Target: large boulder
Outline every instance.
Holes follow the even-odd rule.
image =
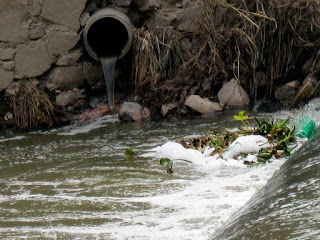
[[[140,121],[145,120],[150,118],[150,113],[148,109],[143,107],[137,103],[135,102],[124,102],[121,106],[119,111],[118,116],[120,120],[129,121]]]
[[[28,37],[28,26],[27,22],[28,18],[28,1],[14,0],[1,0],[0,3],[0,41],[14,43],[12,44],[17,44],[22,43],[26,41]]]
[[[58,67],[54,69],[50,72],[48,81],[47,86],[50,90],[51,89],[70,90],[71,89],[82,86],[84,82],[84,80],[82,72],[82,66],[72,66],[68,67]]]
[[[41,16],[46,19],[52,22],[66,27],[72,30],[77,31],[79,30],[80,26],[80,16],[84,9],[86,4],[87,0],[47,0],[43,2],[43,7]],[[8,0],[6,1],[10,1],[12,0]]]
[[[34,77],[42,75],[45,72],[51,67],[52,61],[48,53],[45,43],[41,40],[36,40],[38,41],[33,41],[26,45],[18,45],[15,60],[16,63],[15,68],[15,77],[19,79],[25,77]]]
[[[250,101],[248,94],[246,92],[240,85],[236,79],[233,79],[226,83],[225,83],[218,93],[218,97],[219,101],[222,106],[235,107],[243,107],[248,105]]]
[[[5,70],[1,65],[0,68],[0,91],[4,90],[5,89],[13,82],[14,76],[13,72],[11,71],[9,71]]]
[[[185,105],[198,112],[204,115],[209,114],[213,112],[220,111],[224,110],[223,109],[219,103],[213,102],[208,99],[204,98],[199,97],[201,96],[196,95],[192,95],[188,97],[185,102]]]
[[[69,30],[60,26],[54,26],[49,29],[47,36],[47,45],[49,53],[56,56],[71,49],[77,44],[80,39],[80,36],[74,31]]]

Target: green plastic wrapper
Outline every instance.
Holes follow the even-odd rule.
[[[315,131],[316,125],[314,121],[309,117],[304,117],[306,118],[301,119],[299,123],[296,127],[295,132],[294,134],[298,137],[303,138],[310,138],[310,137]]]

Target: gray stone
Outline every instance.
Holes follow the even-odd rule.
[[[243,107],[249,104],[250,100],[248,95],[244,89],[239,84],[236,79],[233,79],[226,83],[225,83],[218,93],[218,97],[221,105],[223,106],[236,107]]]
[[[135,0],[135,2],[138,6],[141,11],[148,11],[153,10],[160,7],[161,6],[161,2],[158,0]]]
[[[187,32],[197,33],[201,33],[201,27],[203,23],[203,17],[204,19],[203,12],[203,5],[197,5],[191,7],[180,10],[177,14],[177,19],[175,23],[177,30]]]
[[[27,1],[15,0],[1,0],[0,3],[0,41],[9,42],[15,44],[22,43],[26,41],[28,37],[28,27],[27,23],[28,17],[28,12]]]
[[[0,60],[12,60],[14,57],[16,51],[14,49],[10,48],[4,48],[0,47]]]
[[[105,80],[104,79],[104,74],[101,66],[96,66],[91,62],[83,62],[83,73],[84,77],[87,82],[91,87],[95,85],[97,82]]]
[[[54,85],[55,87],[56,88],[62,90],[68,90],[73,89],[73,88],[82,86],[84,82],[82,71],[83,71],[81,66],[72,66],[70,67],[58,67],[52,70],[49,75],[48,84],[47,84],[48,88],[52,89]],[[50,88],[48,85],[52,84],[51,85]]]
[[[77,50],[69,53],[65,53],[61,54],[56,63],[56,65],[61,66],[70,66],[74,64],[78,61],[82,54],[82,52],[81,50]]]
[[[80,39],[80,36],[75,32],[67,29],[60,26],[54,26],[49,29],[47,36],[47,45],[49,53],[56,56],[60,54],[65,51],[67,51],[73,48],[77,43]]]
[[[46,29],[45,24],[41,23],[36,24],[34,23],[29,26],[29,39],[34,40],[41,38],[46,35]]]
[[[17,47],[17,51],[15,59],[16,64],[15,69],[15,77],[19,79],[25,77],[35,77],[41,75],[45,72],[51,67],[52,61],[47,51],[45,43],[41,40],[40,40],[30,42],[28,45],[20,45]]]
[[[15,66],[15,65],[14,61],[4,61],[6,62],[2,62],[2,65],[4,69],[10,71],[14,70]]]
[[[7,96],[10,95],[8,96],[12,95],[12,96],[16,94],[18,92],[19,88],[19,82],[17,81],[15,81],[11,83],[6,89],[6,94]]]
[[[8,71],[4,69],[4,68],[0,66],[0,91],[4,90],[5,89],[13,82],[14,76],[13,72],[12,71]]]
[[[288,82],[286,85],[296,89],[300,86],[300,82],[297,80],[293,80],[295,81]]]
[[[162,105],[161,109],[161,113],[164,118],[171,110],[172,110],[177,107],[177,105],[172,103],[168,104],[166,104]]]
[[[275,98],[278,100],[289,100],[294,98],[296,94],[297,91],[296,88],[294,88],[286,84],[280,87],[275,90]]]
[[[158,12],[154,12],[152,18],[147,22],[146,26],[147,26],[149,30],[154,30],[160,27],[168,27],[173,25],[177,18],[176,11],[156,11]]]
[[[74,104],[79,98],[79,93],[75,92],[71,90],[68,90],[70,91],[60,93],[56,98],[56,105],[64,107],[67,106]]]
[[[86,25],[90,18],[90,14],[87,12],[85,12],[81,14],[80,19],[80,25],[83,27]]]
[[[213,102],[208,99],[204,98],[199,97],[201,96],[196,95],[192,95],[188,97],[185,102],[185,105],[198,112],[205,115],[211,113],[211,112],[222,111],[223,109],[219,103]]]
[[[316,85],[318,82],[318,81],[315,77],[311,76],[308,76],[304,81],[302,86],[298,92],[295,97],[294,102],[297,102],[305,98],[309,95],[311,94],[312,90]]]
[[[79,30],[80,26],[80,16],[84,9],[86,4],[87,0],[46,0],[43,5],[42,13],[41,16],[46,19],[52,22],[57,24],[62,25],[72,30],[77,31]]]
[[[96,0],[89,0],[85,9],[85,12],[91,13],[95,12],[98,8],[96,2]]]
[[[137,103],[133,102],[124,102],[121,106],[119,111],[118,116],[120,120],[129,121],[139,121],[146,120],[150,118],[150,111],[146,108],[143,107]]]
[[[117,6],[122,7],[126,7],[130,5],[132,1],[133,0],[110,0],[110,2]]]
[[[39,16],[41,14],[42,6],[42,0],[32,0],[31,7],[31,14],[34,16]]]

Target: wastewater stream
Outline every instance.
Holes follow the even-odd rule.
[[[197,119],[174,122],[170,121],[154,121],[142,123],[122,123],[114,115],[57,129],[23,134],[9,130],[0,132],[0,239],[144,239],[148,240],[171,239],[215,239],[223,230],[231,217],[240,214],[241,209],[251,206],[250,199],[268,187],[268,180],[282,167],[294,169],[296,165],[284,164],[288,159],[277,159],[265,165],[250,168],[237,160],[209,161],[198,155],[191,155],[183,149],[172,143],[177,138],[206,134],[210,132],[240,126],[233,118],[234,112],[219,115],[214,119]],[[320,105],[318,100],[298,111],[284,111],[273,113],[249,112],[250,122],[255,115],[261,119],[284,119],[290,115],[292,124],[307,113],[319,126],[320,120],[317,109]],[[296,193],[301,199],[306,198],[315,208],[319,205],[319,171],[313,171],[319,167],[319,160],[310,162],[314,176],[310,191],[317,197],[310,200],[309,193]],[[191,159],[191,162],[175,161],[173,167],[174,173],[169,175],[159,163],[159,159],[164,156],[172,156]],[[277,219],[272,215],[260,215],[260,226],[275,219],[273,224],[281,226],[282,219]],[[312,237],[317,233],[313,226],[306,224],[299,227],[299,232],[310,232]],[[305,159],[319,159],[319,150],[310,153]],[[137,156],[130,158],[125,155],[126,149],[132,149]],[[310,211],[310,204],[300,205],[300,211]],[[296,206],[285,205],[287,212],[294,211]],[[312,217],[312,223],[319,223],[319,215]],[[228,239],[259,239],[247,236],[243,238],[231,237]],[[301,177],[300,182],[302,191],[306,180]],[[282,190],[289,196],[291,188]],[[269,209],[270,201],[263,209]],[[270,227],[265,231],[277,231]],[[269,192],[269,196],[276,192]]]

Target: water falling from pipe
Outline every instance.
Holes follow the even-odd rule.
[[[118,57],[101,57],[100,59],[103,69],[106,86],[107,90],[108,100],[109,107],[111,111],[114,111],[115,110],[114,103],[114,86],[115,70],[116,64]]]

